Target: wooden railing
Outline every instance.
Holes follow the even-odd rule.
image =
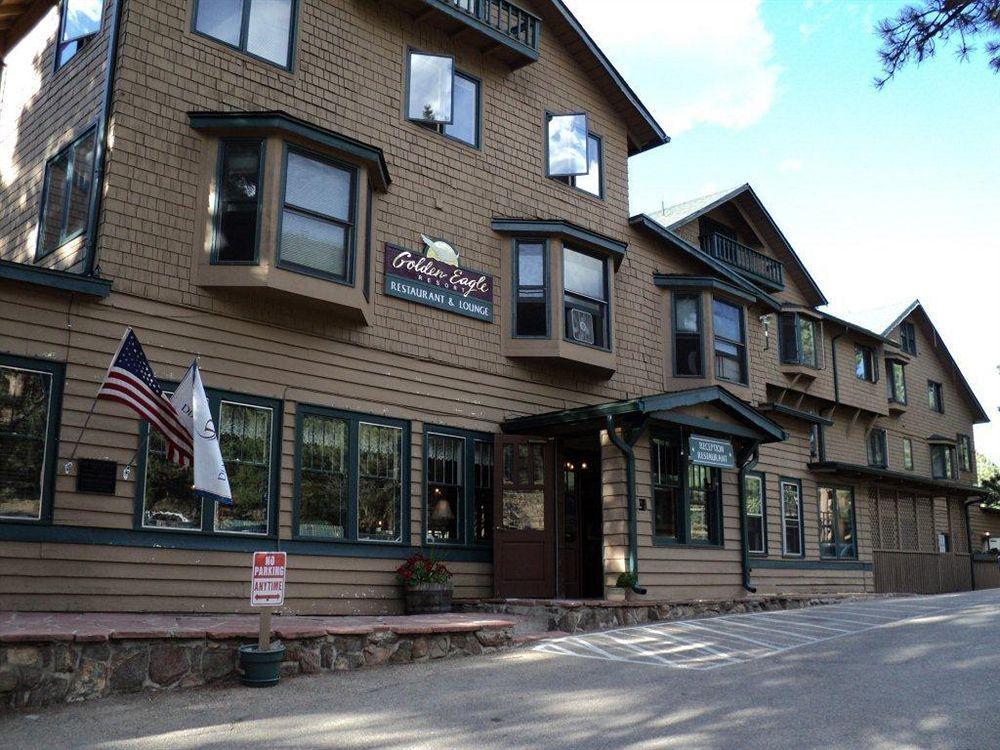
[[[739,270],[749,274],[780,289],[784,288],[783,271],[782,263],[764,254],[723,235],[714,232],[705,244],[705,250],[713,257]]]
[[[454,7],[480,23],[537,52],[539,44],[540,19],[527,11],[506,0],[436,0],[437,2]]]

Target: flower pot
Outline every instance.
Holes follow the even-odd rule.
[[[239,664],[242,674],[240,680],[242,684],[253,687],[269,687],[277,684],[280,676],[280,667],[286,651],[284,646],[272,643],[272,648],[267,651],[260,651],[256,644],[241,646],[239,650]]]
[[[452,586],[449,582],[444,584],[436,583],[422,583],[418,584],[409,584],[404,587],[406,611],[407,614],[430,614],[450,612],[452,600]]]

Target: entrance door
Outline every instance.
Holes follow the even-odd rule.
[[[553,477],[554,473],[554,445],[545,439],[516,436],[500,436],[496,442],[495,522],[494,539],[494,579],[496,596],[501,597],[549,598],[555,596],[555,525]]]
[[[557,503],[560,531],[558,584],[559,596],[567,598],[600,598],[603,594],[603,543],[600,483],[600,455],[598,451],[566,449],[560,453],[560,477]]]

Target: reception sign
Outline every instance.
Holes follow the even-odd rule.
[[[445,242],[435,241],[428,244],[427,254],[387,244],[385,248],[385,291],[387,295],[407,300],[483,321],[493,322],[493,295],[494,281],[492,275],[457,266],[458,257]],[[442,261],[441,257],[453,258],[453,263]],[[448,254],[442,248],[446,248],[452,252]]]
[[[696,435],[691,435],[689,440],[690,462],[697,465],[730,469],[735,468],[735,461],[733,447],[729,440]]]

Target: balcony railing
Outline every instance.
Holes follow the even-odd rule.
[[[504,59],[513,67],[520,67],[537,60],[540,40],[541,22],[538,17],[508,0],[389,0],[403,8],[420,21],[427,20],[451,33],[459,32],[463,26],[478,32],[481,41],[477,46]]]
[[[784,289],[783,268],[782,263],[760,252],[718,233],[712,233],[703,247],[712,257],[729,265],[773,290]]]

